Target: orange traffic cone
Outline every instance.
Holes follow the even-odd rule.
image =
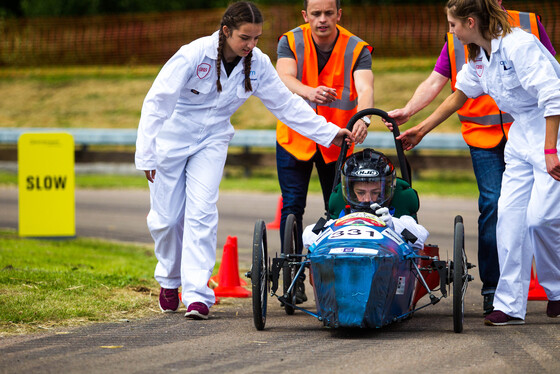
[[[237,237],[233,236],[228,236],[224,245],[224,250],[222,256],[222,262],[223,264],[224,254],[226,246],[234,246],[235,248],[235,257],[237,260]],[[220,268],[218,274],[214,276],[211,277],[208,283],[208,286],[213,289],[217,288],[219,285],[219,278],[221,269],[221,265],[220,263]],[[249,284],[242,278],[240,278],[239,281],[241,286],[246,286]]]
[[[241,286],[241,281],[239,275],[237,241],[237,237],[228,236],[224,248],[221,262],[217,277],[212,277],[217,280],[218,286],[214,290],[215,296],[228,297],[251,297],[251,292]]]
[[[283,206],[283,202],[282,197],[281,195],[278,200],[276,215],[274,221],[266,224],[266,228],[270,230],[280,230],[281,212]]]
[[[538,282],[537,274],[536,273],[533,266],[531,270],[531,278],[529,287],[528,300],[548,300],[544,289]]]

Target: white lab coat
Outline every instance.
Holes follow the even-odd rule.
[[[247,93],[244,87],[243,58],[228,77],[222,64],[221,78],[222,92],[218,94],[216,67],[218,36],[217,32],[210,36],[201,38],[183,47],[165,64],[155,80],[144,101],[137,136],[135,162],[138,170],[156,170],[155,182],[150,184],[150,196],[151,208],[147,218],[148,227],[155,243],[155,252],[158,263],[154,274],[161,287],[175,289],[182,285],[182,300],[187,306],[193,302],[202,302],[210,307],[215,301],[214,292],[206,286],[215,264],[216,241],[218,216],[216,204],[229,142],[235,133],[229,118],[251,95],[256,95],[275,116],[302,134],[325,146],[329,146],[339,130],[337,126],[316,115],[303,99],[291,93],[280,80],[269,58],[257,48],[253,49],[250,74],[253,91]]]
[[[535,259],[539,281],[545,290],[549,300],[560,300],[560,183],[547,174],[544,155],[545,117],[560,115],[560,65],[545,47],[531,34],[515,28],[512,33],[502,38],[492,40],[490,61],[482,49],[475,62],[469,61],[467,69],[463,68],[458,75],[456,88],[473,98],[485,93],[490,95],[501,109],[511,114],[515,120],[510,130],[505,152],[506,169],[504,173],[498,208],[497,241],[501,274],[494,298],[494,308],[514,317],[525,318],[533,254]]]

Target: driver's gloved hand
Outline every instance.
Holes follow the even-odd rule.
[[[375,213],[375,214],[383,220],[387,226],[393,229],[394,229],[394,225],[392,221],[392,217],[387,207],[381,207],[378,203],[374,203],[370,205],[370,207]]]

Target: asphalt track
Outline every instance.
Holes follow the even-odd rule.
[[[288,317],[275,299],[270,299],[266,329],[258,332],[253,328],[251,299],[224,299],[211,309],[210,321],[193,321],[185,319],[182,313],[167,315],[156,313],[150,318],[112,323],[93,324],[85,327],[52,329],[40,334],[0,338],[0,373],[38,372],[43,373],[135,373],[174,372],[197,373],[221,372],[242,373],[270,373],[293,372],[323,373],[424,372],[495,373],[560,372],[560,319],[552,319],[545,316],[546,301],[530,301],[525,326],[487,327],[482,324],[480,286],[477,269],[473,269],[474,281],[470,283],[465,302],[464,333],[454,334],[453,329],[451,297],[417,312],[411,319],[379,329],[327,330],[314,318],[300,312]],[[144,221],[149,208],[147,191],[108,191],[76,190],[76,219],[77,235],[144,243],[152,243]],[[248,269],[254,222],[259,218],[272,223],[276,214],[278,196],[262,194],[222,193],[219,204],[220,218],[217,247],[222,248],[228,236],[237,236],[240,271]],[[420,221],[431,232],[428,242],[439,245],[441,258],[446,259],[451,255],[454,216],[459,214],[463,216],[465,224],[465,245],[469,261],[476,264],[476,229],[477,211],[475,199],[421,198]],[[0,187],[0,227],[17,228],[17,189]],[[310,196],[305,223],[312,223],[323,214],[319,196]],[[279,249],[279,231],[269,230],[269,255]],[[312,299],[303,305],[313,309]]]

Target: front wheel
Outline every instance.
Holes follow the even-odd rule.
[[[467,261],[464,246],[464,226],[462,216],[455,217],[454,238],[453,267],[453,314],[454,332],[459,333],[463,331],[464,313],[464,299],[468,283],[467,280]]]
[[[287,215],[283,239],[283,253],[284,257],[283,276],[283,287],[284,295],[289,302],[294,306],[296,303],[296,286],[294,281],[297,271],[297,266],[291,265],[288,263],[296,261],[293,256],[295,253],[297,247],[298,235],[296,219],[295,215],[291,214]],[[292,306],[285,304],[285,312],[289,315],[293,315],[295,310]],[[292,291],[288,293],[289,288],[293,283]]]
[[[253,313],[254,324],[257,330],[263,330],[266,322],[267,302],[269,287],[267,243],[266,226],[264,221],[260,220],[255,223],[253,242],[253,250],[251,274],[252,291]]]

